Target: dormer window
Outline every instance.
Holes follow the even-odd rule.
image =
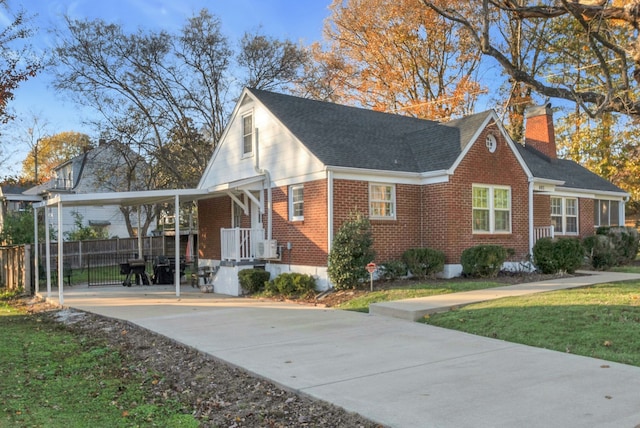
[[[243,128],[243,145],[242,152],[243,156],[250,155],[253,150],[253,121],[252,114],[248,114],[243,116],[242,120]]]

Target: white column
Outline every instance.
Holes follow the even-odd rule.
[[[40,264],[39,255],[38,229],[37,207],[36,209],[35,206],[33,210],[34,214],[34,260],[35,270],[34,268],[35,274],[35,295],[39,294],[39,262]]]
[[[58,203],[58,278],[59,300],[59,304],[62,305],[64,304],[64,300],[63,289],[64,283],[63,260],[64,255],[63,246],[63,234],[62,227],[63,229],[62,214],[62,203],[60,200]]]
[[[175,194],[175,273],[174,278],[176,290],[176,297],[180,297],[180,233],[180,215],[179,196]]]
[[[47,294],[47,298],[51,298],[51,265],[50,242],[50,238],[49,215],[49,207],[45,206],[44,216],[45,220],[45,240],[46,246],[45,250],[46,264],[46,272]]]

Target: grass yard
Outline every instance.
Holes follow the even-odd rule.
[[[370,304],[380,302],[405,299],[425,297],[429,296],[475,290],[496,287],[504,285],[503,283],[488,281],[465,281],[440,281],[433,283],[413,283],[406,286],[390,288],[364,293],[334,307],[341,309],[368,313]]]
[[[522,297],[502,299],[470,305],[457,310],[425,317],[422,322],[433,325],[512,342],[633,365],[640,366],[640,280],[627,282],[603,284],[585,288],[551,292]]]
[[[197,421],[189,414],[183,414],[180,404],[158,397],[152,399],[145,385],[158,381],[157,377],[140,375],[135,369],[136,362],[131,362],[98,340],[82,339],[54,324],[39,322],[38,316],[22,314],[0,299],[0,396],[2,414],[0,418],[0,426],[25,427],[63,427],[67,428],[92,426],[119,427],[155,426],[172,427],[198,427]]]

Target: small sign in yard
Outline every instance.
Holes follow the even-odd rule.
[[[375,271],[377,267],[375,263],[368,263],[366,266],[367,271],[370,273],[370,290],[373,291],[373,274]]]

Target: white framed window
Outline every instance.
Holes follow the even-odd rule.
[[[554,233],[561,234],[575,235],[578,234],[578,202],[577,198],[551,197],[551,222],[554,227]]]
[[[472,207],[473,233],[511,233],[511,189],[507,186],[497,186],[473,185],[472,190]]]
[[[247,114],[242,117],[243,140],[242,147],[242,156],[250,155],[253,151],[253,134],[254,130],[253,121],[253,114]]]
[[[301,185],[293,185],[289,187],[289,221],[304,221],[304,186],[300,184]]]
[[[620,226],[620,202],[613,200],[594,200],[594,222],[595,226]]]
[[[369,183],[369,196],[370,218],[377,219],[395,219],[396,214],[395,207],[396,202],[395,199],[395,185],[389,184]]]

